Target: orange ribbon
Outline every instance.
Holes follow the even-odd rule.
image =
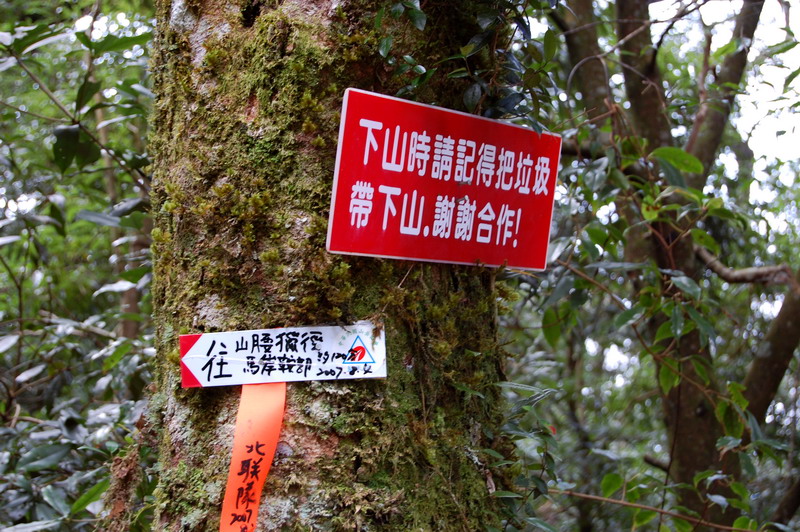
[[[276,383],[244,385],[236,421],[232,456],[223,504],[220,525],[220,532],[255,532],[259,507],[263,486],[271,465],[278,442],[286,400],[286,382]]]

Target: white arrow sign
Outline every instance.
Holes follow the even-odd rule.
[[[360,322],[350,326],[298,327],[184,335],[180,335],[182,386],[186,388],[320,380],[386,378],[386,354],[384,333],[369,322]]]

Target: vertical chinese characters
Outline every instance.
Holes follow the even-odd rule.
[[[235,500],[234,511],[231,512],[229,524],[239,526],[241,532],[251,532],[255,530],[256,516],[258,505],[257,496],[260,492],[260,487],[264,480],[261,476],[265,452],[263,452],[264,444],[256,440],[245,445],[246,457],[240,461],[236,475]]]

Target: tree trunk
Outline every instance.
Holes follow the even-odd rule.
[[[660,354],[656,364],[661,369],[666,358],[682,375],[681,382],[662,397],[671,456],[669,474],[673,482],[692,485],[695,474],[705,470],[723,471],[736,480],[741,472],[735,452],[722,456],[717,448],[717,440],[725,431],[714,415],[717,402],[725,400],[711,372],[708,384],[698,375],[692,360],[714,367],[709,348],[701,345],[698,331],[693,331],[682,338],[675,348]],[[630,107],[628,119],[636,135],[647,141],[643,156],[657,147],[674,145],[666,109],[663,84],[657,61],[658,46],[652,40],[648,3],[635,0],[617,0],[617,33],[626,92]],[[619,211],[633,227],[627,235],[625,258],[633,262],[652,260],[661,268],[680,271],[696,280],[702,272],[694,254],[690,237],[675,243],[676,231],[667,224],[656,224],[651,231],[643,231],[628,207],[618,204]],[[608,82],[605,72],[587,70],[589,64],[601,64],[598,42],[584,42],[587,38],[596,41],[591,5],[581,0],[573,0],[568,4],[572,9],[564,18],[562,23],[572,64],[582,69],[575,73],[581,92],[591,94],[591,87],[604,87]],[[711,165],[715,159],[736,91],[726,86],[701,105],[686,150],[699,158],[705,167],[702,174],[688,176],[689,185],[702,190]],[[726,511],[706,498],[707,493],[731,496],[730,489],[718,482],[711,486],[699,485],[697,490],[679,489],[680,503],[707,520],[731,525],[738,512],[730,506]],[[747,0],[737,17],[734,35],[749,43],[756,28],[763,1]],[[777,382],[769,389],[776,389],[785,370],[786,349],[776,349],[780,354],[758,360],[751,372],[752,380],[761,371]],[[746,64],[747,49],[727,56],[721,69],[724,80],[734,87],[741,81]],[[763,398],[763,412],[774,395],[748,387],[748,392]],[[663,295],[681,300],[676,289],[669,288]],[[586,111],[589,115],[599,102],[586,100]],[[663,320],[651,323],[654,332]]]
[[[158,34],[153,53],[156,88],[153,200],[154,303],[158,353],[149,420],[157,437],[158,471],[155,530],[218,530],[240,389],[180,389],[177,336],[182,333],[347,323],[368,319],[385,325],[388,356],[388,379],[376,381],[290,383],[282,433],[261,506],[257,530],[476,530],[500,523],[499,507],[488,488],[504,481],[490,472],[481,448],[499,448],[500,398],[494,383],[503,379],[503,354],[496,342],[494,272],[482,269],[329,255],[325,249],[326,223],[331,193],[341,96],[348,85],[390,94],[409,82],[393,75],[376,51],[381,37],[391,33],[397,53],[431,64],[453,53],[477,31],[469,20],[470,5],[427,7],[428,25],[422,33],[405,19],[384,18],[382,30],[373,29],[379,3],[359,1],[323,2],[314,1],[248,2],[162,0],[158,7]],[[457,108],[464,88],[460,81],[441,80],[417,94],[420,100]],[[485,399],[460,391],[466,387],[485,395]]]

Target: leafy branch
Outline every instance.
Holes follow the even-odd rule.
[[[119,167],[123,169],[142,190],[149,191],[148,177],[143,171],[131,167],[111,149],[102,143],[98,137],[83,123],[77,115],[72,113],[44,82],[39,76],[28,67],[22,57],[11,45],[3,44],[3,48],[16,62],[26,73],[35,84],[45,93],[48,98],[66,117],[71,124],[78,127],[97,147],[109,155],[116,163]],[[0,102],[7,107],[14,107],[5,102]],[[41,117],[50,120],[59,120],[45,117]]]

